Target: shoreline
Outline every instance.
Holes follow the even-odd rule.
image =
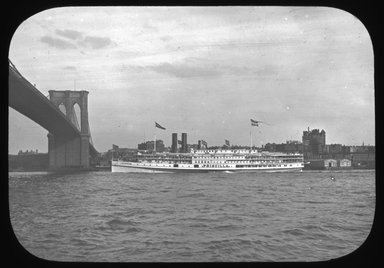
[[[111,171],[111,167],[106,166],[106,167],[95,168],[83,169],[79,169],[75,170],[67,169],[56,170],[48,169],[20,169],[8,170],[8,173],[15,173],[36,172],[92,172],[97,171],[95,172],[106,171]],[[377,169],[373,168],[342,168],[322,169],[305,169],[305,168],[301,171],[305,172],[310,171],[325,172],[356,171],[374,171]]]

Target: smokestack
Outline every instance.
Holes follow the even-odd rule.
[[[177,137],[177,133],[172,133],[172,144],[171,151],[172,153],[176,153],[177,151],[177,145],[178,141]]]
[[[186,153],[187,151],[187,133],[182,133],[182,143],[181,152]]]

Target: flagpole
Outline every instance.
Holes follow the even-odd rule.
[[[154,138],[154,152],[156,152],[156,127],[155,125],[155,129],[154,133],[155,131]]]
[[[156,154],[156,128],[159,128],[163,130],[165,130],[167,129],[161,126],[161,125],[156,122],[155,123],[154,139],[154,151]]]
[[[250,130],[250,150],[252,150],[252,125],[251,123]]]

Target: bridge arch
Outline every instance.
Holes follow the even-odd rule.
[[[61,112],[65,115],[66,115],[67,111],[65,106],[63,102],[61,102],[58,107]]]
[[[66,112],[66,118],[70,121],[76,125],[76,121],[77,121],[81,134],[89,134],[88,121],[88,111],[87,113],[88,107],[87,103],[88,101],[88,91],[71,91],[67,90],[65,91],[61,91],[49,90],[49,95],[50,101],[58,107],[62,103],[64,104]],[[79,108],[77,112],[75,107]]]
[[[82,127],[81,117],[81,113],[82,113],[80,105],[77,101],[75,101],[72,107],[73,113],[73,122],[77,128],[78,128],[80,132]]]

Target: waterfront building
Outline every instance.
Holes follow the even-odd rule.
[[[337,160],[333,159],[313,159],[309,161],[309,169],[321,170],[326,169],[330,169],[337,168],[338,166]]]
[[[35,151],[32,153],[24,153],[16,155],[9,155],[8,158],[8,165],[9,171],[21,170],[44,170],[48,169],[48,154],[46,153],[38,153]]]
[[[352,166],[352,161],[348,159],[341,159],[337,160],[337,166],[341,168],[351,168]]]
[[[302,142],[303,144],[304,156],[309,153],[316,155],[323,153],[323,149],[326,144],[326,134],[324,130],[315,129],[311,130],[308,127],[308,131],[303,131]]]
[[[153,151],[154,149],[154,141],[146,141],[146,142],[139,144],[138,145],[138,150],[142,150]],[[161,152],[163,152],[165,150],[165,146],[164,145],[163,140],[156,140],[156,151]]]
[[[326,146],[328,150],[327,154],[328,153],[333,154],[337,154],[342,153],[343,149],[343,146],[340,144],[329,144],[331,145],[326,145]]]
[[[349,146],[349,151],[352,153],[363,153],[374,152],[374,146]]]
[[[288,141],[285,143],[278,144],[272,143],[267,143],[263,148],[264,150],[274,152],[278,152],[295,153],[299,152],[302,153],[303,149],[303,144],[298,141]]]
[[[352,155],[351,153],[352,166],[355,168],[375,168],[375,153],[353,153]]]

